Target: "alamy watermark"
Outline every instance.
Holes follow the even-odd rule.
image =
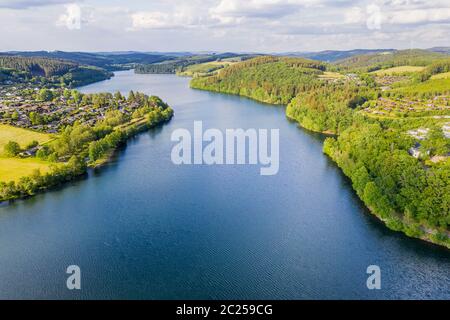
[[[367,278],[366,285],[369,290],[373,290],[375,289],[380,290],[381,288],[381,268],[377,265],[371,265],[367,267],[366,273],[370,276]]]
[[[224,134],[221,130],[212,128],[203,131],[203,125],[202,121],[194,121],[193,130],[193,135],[188,129],[180,128],[173,131],[171,137],[171,141],[178,142],[172,149],[171,154],[171,159],[174,164],[179,165],[184,164],[205,165],[221,165],[225,164],[230,165],[238,164],[261,165],[260,171],[260,175],[274,175],[278,173],[279,169],[279,129],[226,129]]]
[[[66,272],[66,273],[70,275],[67,279],[66,281],[66,285],[69,290],[80,290],[81,288],[81,270],[79,266],[75,265],[71,265],[67,267]]]

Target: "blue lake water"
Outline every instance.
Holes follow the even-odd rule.
[[[285,119],[284,108],[261,104],[244,98],[189,89],[189,79],[168,75],[137,75],[130,71],[116,72],[115,78],[81,88],[82,92],[119,91],[125,94],[132,90],[160,96],[174,108],[175,116],[169,124],[134,138],[105,167],[89,173],[89,177],[30,199],[0,206],[0,298],[39,298],[84,299],[88,298],[167,299],[340,299],[430,298],[450,299],[450,251],[391,231],[369,214],[342,173],[322,152],[323,135],[308,133]],[[170,141],[171,132],[177,128],[192,129],[194,120],[202,120],[205,128],[274,128],[280,130],[280,170],[276,176],[260,176],[258,165],[175,166],[169,157],[174,143]],[[75,264],[81,267],[82,290],[70,292],[66,287],[66,267]],[[366,286],[366,267],[377,264],[381,269],[382,290],[368,290]]]

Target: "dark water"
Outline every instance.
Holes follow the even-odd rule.
[[[84,179],[63,188],[0,208],[0,298],[147,298],[151,299],[196,298],[206,299],[235,298],[269,299],[328,298],[376,299],[381,298],[450,298],[450,251],[390,231],[368,214],[337,167],[321,153],[322,137],[302,130],[286,120],[283,108],[265,105],[242,98],[192,90],[188,88],[188,79],[167,75],[135,75],[131,72],[119,72],[114,79],[83,88],[83,92],[138,90],[161,96],[173,106],[176,114],[171,123],[162,128],[143,134],[131,141],[112,163]],[[280,128],[280,172],[274,176],[259,176],[259,166],[174,166],[169,158],[171,149],[170,134],[176,128],[192,128],[194,120],[203,120],[204,127],[225,128]],[[66,289],[66,267],[73,264],[79,265],[82,273],[82,290],[75,292]],[[366,286],[366,267],[374,264],[380,266],[382,274],[382,290],[368,290]]]

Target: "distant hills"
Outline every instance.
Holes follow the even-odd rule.
[[[246,55],[250,56],[263,55],[256,53],[247,53],[249,54],[226,52],[222,53],[218,52],[146,52],[128,51],[106,52],[77,52],[55,51],[11,51],[0,53],[0,55],[31,57],[38,57],[59,59],[63,59],[81,64],[99,67],[111,71],[130,68],[136,65],[146,65],[155,64],[163,62],[166,63],[172,61],[174,65],[178,65],[180,61],[195,59],[199,59],[199,57],[208,57],[210,61],[212,56],[220,58]],[[315,52],[292,52],[272,53],[272,55],[298,57],[343,65],[350,63],[363,66],[377,62],[376,60],[385,61],[389,54],[393,54],[393,58],[406,52],[410,55],[436,57],[440,54],[443,55],[450,55],[450,47],[436,47],[428,49],[422,50],[417,49],[411,50],[381,49],[357,49],[344,51],[334,50],[330,50]],[[350,59],[354,57],[359,57],[355,60]]]
[[[450,47],[435,47],[427,50],[430,51],[440,53],[446,54],[450,55]]]
[[[278,53],[277,55],[285,56],[300,57],[326,62],[333,62],[344,59],[350,57],[360,55],[373,54],[387,52],[394,52],[394,49],[378,49],[374,50],[368,49],[354,49],[356,50],[340,51],[329,50],[317,52],[292,52]]]
[[[120,69],[123,65],[136,63],[145,64],[150,64],[165,61],[175,57],[163,54],[152,54],[137,52],[112,52],[98,53],[76,52],[52,51],[15,51],[13,52],[8,52],[0,53],[0,55],[20,56],[27,57],[40,57],[47,58],[62,59],[71,61],[86,65],[89,65],[103,68],[107,70],[115,70]]]
[[[411,50],[402,50],[368,54],[349,57],[335,62],[334,64],[340,67],[354,70],[373,71],[381,69],[407,65],[410,66],[426,66],[438,60],[448,59],[449,55],[443,53],[435,52],[429,50],[413,49]]]

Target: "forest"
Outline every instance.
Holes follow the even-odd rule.
[[[226,67],[215,75],[191,79],[191,86],[195,88],[245,96],[264,102],[285,105],[287,117],[298,122],[300,126],[310,130],[334,135],[325,140],[324,151],[343,171],[352,182],[353,188],[366,206],[390,228],[408,235],[450,247],[450,140],[444,133],[446,118],[450,113],[448,106],[450,85],[448,77],[434,78],[449,71],[448,55],[415,50],[406,52],[382,53],[352,57],[334,64],[330,64],[298,58],[260,57]],[[390,74],[374,74],[373,70],[385,70],[389,72],[389,67],[404,66],[424,66],[420,69],[404,68],[408,72],[398,77]],[[414,130],[420,128],[428,135],[419,138]],[[324,75],[331,72],[339,72],[341,76],[332,78]],[[388,87],[381,84],[386,78],[393,83]],[[411,150],[417,149],[417,156],[412,156]]]
[[[0,201],[2,201],[31,196],[36,193],[74,179],[85,174],[88,167],[96,167],[107,161],[114,151],[131,137],[138,133],[163,124],[171,119],[173,115],[173,110],[159,98],[154,96],[150,97],[144,94],[131,91],[127,98],[118,93],[114,95],[101,93],[86,95],[79,95],[80,99],[79,103],[88,99],[99,106],[108,106],[108,110],[102,120],[97,122],[93,125],[76,122],[72,125],[68,125],[60,131],[56,139],[42,145],[36,142],[25,148],[38,148],[34,157],[38,161],[44,161],[51,164],[49,173],[41,174],[40,170],[35,170],[32,175],[20,177],[19,181],[0,182]],[[12,158],[18,158],[21,148],[16,141],[12,140],[4,145],[3,155]],[[118,109],[119,104],[125,101],[137,106],[131,114],[122,112]]]
[[[208,77],[199,77],[192,80],[190,85],[193,88],[221,92],[239,95],[249,97],[263,102],[277,104],[286,104],[299,93],[306,91],[314,87],[317,80],[317,75],[322,73],[326,68],[324,63],[314,61],[301,58],[290,58],[266,56],[255,58],[236,64],[230,66],[222,70],[216,75]]]
[[[59,85],[63,84],[67,86],[74,87],[88,84],[94,82],[107,79],[111,77],[112,73],[100,68],[92,66],[81,65],[75,62],[59,59],[54,59],[38,57],[4,56],[0,56],[0,81],[33,81],[37,83]]]
[[[179,57],[171,57],[161,62],[153,63],[148,63],[144,64],[140,63],[135,65],[135,72],[139,74],[174,74],[178,72],[182,72],[188,67],[194,65],[210,62],[216,61],[220,61],[224,59],[239,58],[240,60],[244,60],[249,59],[256,55],[239,54],[229,53],[223,53],[221,54],[213,54],[191,55]]]

